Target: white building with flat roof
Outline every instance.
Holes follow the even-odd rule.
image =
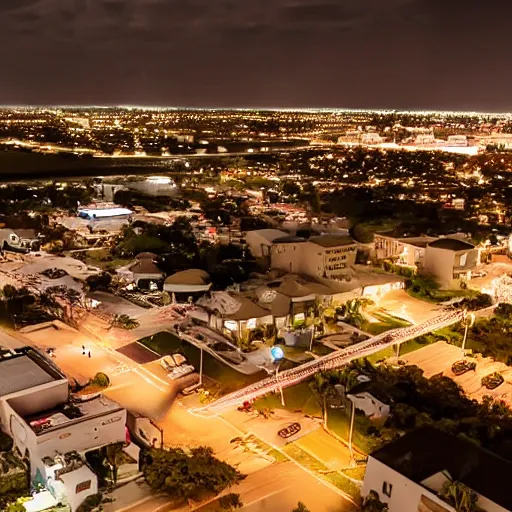
[[[116,403],[100,395],[88,401],[70,401],[67,378],[52,362],[35,350],[26,347],[3,354],[0,358],[0,424],[2,429],[13,438],[15,448],[30,461],[30,475],[32,483],[44,486],[57,502],[67,503],[74,510],[89,496],[97,493],[97,478],[85,464],[83,456],[86,452],[126,440],[126,411]]]

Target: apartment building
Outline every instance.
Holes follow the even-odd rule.
[[[425,272],[432,275],[438,281],[441,286],[448,287],[454,286],[458,280],[469,281],[472,273],[480,263],[480,249],[468,242],[454,238],[441,238],[427,244],[426,248],[423,267]]]
[[[427,236],[411,237],[403,237],[399,238],[376,233],[374,241],[375,247],[375,255],[378,260],[390,259],[395,260],[396,264],[416,268],[420,268],[423,264],[427,244],[436,240],[436,238]]]
[[[313,236],[307,240],[299,237],[288,236],[274,240],[270,250],[270,260],[271,268],[278,269],[288,272],[330,279],[339,279],[347,268],[355,264],[357,252],[357,244],[351,237],[342,235]]]

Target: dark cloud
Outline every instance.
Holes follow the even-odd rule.
[[[359,107],[511,109],[508,88],[512,75],[507,65],[510,46],[508,35],[512,4],[509,0],[488,0],[484,4],[475,0],[197,0],[0,0],[0,47],[4,48],[3,66],[10,71],[0,83],[1,102],[24,103],[118,103],[194,105],[333,106]]]
[[[0,12],[7,13],[13,11],[17,11],[25,7],[36,7],[40,0],[2,0],[0,3]]]
[[[127,4],[124,0],[105,0],[102,4],[103,9],[110,15],[119,18],[119,17],[123,18],[129,10],[129,6]]]

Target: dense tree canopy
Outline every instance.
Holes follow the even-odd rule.
[[[142,470],[147,482],[153,489],[166,492],[176,498],[197,498],[205,494],[212,493],[216,494],[226,488],[239,482],[244,476],[228,464],[214,457],[212,449],[205,447],[191,449],[190,454],[185,453],[182,449],[176,448],[165,450],[152,449],[143,456]]]

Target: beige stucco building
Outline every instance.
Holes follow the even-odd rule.
[[[451,238],[442,238],[428,244],[426,248],[423,268],[425,273],[432,275],[439,283],[442,287],[452,287],[457,285],[459,280],[468,281],[471,279],[471,273],[480,263],[480,250],[470,243],[459,239]]]
[[[396,260],[396,264],[406,266],[413,268],[421,268],[425,257],[426,247],[429,243],[435,241],[437,238],[426,236],[397,238],[380,234],[376,234],[374,239],[375,249],[375,256],[377,260],[382,260],[389,259]]]
[[[337,279],[344,274],[345,269],[355,264],[357,252],[357,243],[349,236],[328,235],[326,236],[314,236],[307,240],[292,236],[276,239],[271,246],[270,259],[271,268],[282,270],[286,272],[330,279]]]

